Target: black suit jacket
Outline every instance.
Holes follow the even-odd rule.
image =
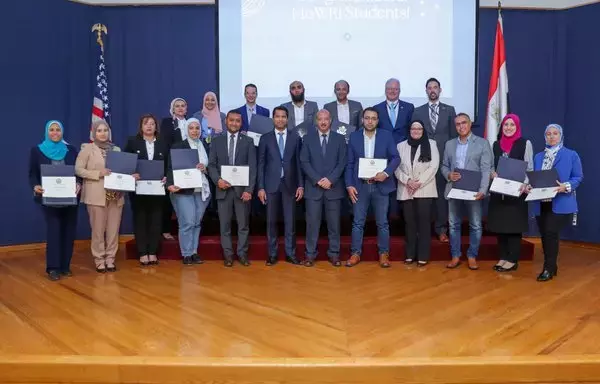
[[[302,140],[295,130],[288,130],[284,150],[283,160],[280,155],[278,143],[278,137],[273,130],[261,136],[258,151],[258,190],[263,189],[268,193],[274,193],[279,191],[281,183],[285,184],[288,190],[295,193],[296,189],[300,187],[304,187],[304,179],[300,163],[300,155]],[[285,177],[281,180],[281,171],[283,167]]]
[[[30,186],[33,191],[34,186],[41,185],[41,164],[52,164],[52,160],[46,157],[37,146],[31,148],[30,154],[29,169],[28,177]],[[68,151],[64,159],[65,165],[74,165],[78,154],[77,150],[72,145],[67,145]],[[41,203],[41,196],[34,194],[34,199],[37,203]],[[82,183],[81,178],[77,177],[76,179],[78,184]]]
[[[249,186],[245,187],[233,187],[235,192],[236,196],[240,197],[245,192],[254,193],[257,173],[256,151],[253,139],[238,132],[235,154],[235,165],[244,166],[249,166]],[[214,137],[211,142],[211,147],[209,157],[208,171],[210,177],[216,186],[221,176],[221,165],[229,165],[228,154],[228,148],[229,132],[226,132],[221,135]],[[217,200],[225,198],[227,190],[221,190],[217,185],[215,196]]]
[[[148,160],[148,154],[145,141],[142,137],[136,135],[128,138],[128,140],[124,149],[124,152],[133,153],[138,155],[138,160]],[[153,160],[162,161],[164,162],[164,171],[166,177],[167,171],[168,151],[165,143],[163,139],[159,137],[156,140],[154,144],[154,153]],[[137,196],[135,192],[130,192],[129,195],[130,199],[133,199]]]
[[[171,117],[167,117],[162,120],[160,125],[159,134],[162,140],[164,141],[167,152],[171,148],[174,143],[182,141],[181,137],[181,133],[178,127],[178,121]]]

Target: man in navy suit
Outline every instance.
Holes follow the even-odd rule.
[[[363,124],[364,128],[351,134],[347,152],[347,167],[345,175],[345,180],[348,194],[353,204],[354,217],[352,227],[351,256],[345,265],[351,267],[359,263],[362,252],[364,227],[369,207],[373,207],[375,213],[378,236],[378,250],[380,267],[389,268],[389,255],[390,239],[388,218],[389,194],[396,190],[396,182],[393,174],[401,161],[391,132],[377,128],[379,117],[377,111],[373,108],[366,108],[363,113]],[[361,159],[385,159],[387,165],[384,170],[367,179],[359,177],[359,161]]]
[[[257,104],[256,105],[257,93],[257,86],[251,83],[246,85],[244,91],[244,95],[246,100],[246,104],[236,109],[240,113],[242,117],[242,124],[241,131],[245,132],[249,130],[251,120],[254,115],[259,115],[269,117],[269,110]]]
[[[399,80],[392,78],[387,81],[385,85],[385,90],[386,100],[374,106],[378,113],[379,117],[379,129],[386,130],[392,132],[396,145],[407,138],[405,136],[412,118],[414,108],[413,104],[399,100],[400,92],[401,89]]]
[[[287,129],[288,119],[288,111],[284,107],[278,106],[273,109],[273,120],[275,129],[261,136],[258,151],[258,199],[267,206],[267,226],[268,254],[266,264],[270,266],[277,263],[278,249],[278,237],[277,224],[282,211],[283,215],[285,231],[285,243],[286,261],[295,264],[301,264],[296,257],[296,241],[295,224],[296,202],[301,200],[304,194],[304,179],[300,164],[300,153],[302,140],[295,131]]]
[[[331,116],[329,111],[322,109],[317,114],[317,129],[315,133],[304,136],[300,159],[305,178],[306,230],[306,258],[304,265],[308,267],[312,267],[317,256],[317,245],[320,229],[323,206],[325,207],[325,215],[327,223],[329,243],[328,248],[328,257],[330,262],[337,267],[341,265],[339,260],[340,242],[340,225],[341,201],[345,196],[343,174],[346,163],[346,143],[343,136],[331,130]]]

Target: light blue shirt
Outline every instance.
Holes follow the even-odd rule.
[[[466,138],[466,139],[465,143],[461,142],[460,138],[461,137],[457,138],[456,157],[456,168],[464,169],[468,147],[469,145],[469,141],[471,137],[472,133]]]

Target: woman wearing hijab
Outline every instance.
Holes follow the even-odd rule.
[[[185,99],[178,97],[171,100],[169,112],[170,116],[165,118],[161,121],[160,130],[161,140],[164,142],[165,150],[168,156],[169,151],[173,144],[185,140],[187,129],[186,127],[187,103]],[[165,196],[163,200],[162,231],[163,238],[167,240],[173,240],[171,233],[173,227],[172,218],[173,209],[169,197]]]
[[[431,215],[432,203],[437,196],[437,192],[435,176],[439,167],[439,154],[436,142],[429,139],[423,122],[419,120],[414,120],[409,127],[408,139],[398,144],[397,148],[400,156],[401,162],[395,173],[398,180],[397,199],[402,202],[406,234],[406,249],[405,264],[411,264],[417,259],[417,266],[424,266],[428,264],[430,258],[431,236]]]
[[[183,259],[183,264],[187,265],[204,263],[202,259],[197,253],[202,220],[207,207],[210,202],[211,191],[209,185],[208,179],[206,175],[207,171],[208,156],[200,138],[201,134],[201,127],[200,122],[197,118],[192,118],[187,120],[187,140],[173,145],[173,149],[194,149],[198,151],[199,161],[196,168],[202,172],[202,187],[191,189],[182,189],[174,184],[173,171],[170,160],[167,175],[167,187],[176,213],[179,226],[179,240],[180,248]]]
[[[203,107],[201,111],[194,113],[193,117],[197,118],[200,121],[202,130],[201,135],[201,140],[207,145],[209,145],[213,136],[219,135],[223,133],[225,126],[225,113],[220,112],[216,94],[210,91],[205,93],[203,100]]]
[[[48,277],[51,281],[57,281],[63,276],[72,276],[70,267],[76,230],[78,206],[42,206],[47,228],[46,265],[46,270]],[[45,138],[41,143],[31,149],[29,167],[29,181],[34,194],[34,200],[41,205],[41,197],[44,191],[41,185],[41,164],[58,165],[75,165],[77,150],[63,140],[64,130],[62,123],[56,120],[48,121],[45,127]],[[81,187],[80,180],[77,180],[76,192],[79,193]]]
[[[564,141],[563,130],[559,124],[549,124],[545,130],[545,139],[546,147],[544,151],[534,155],[534,171],[554,169],[558,172],[557,189],[557,194],[553,200],[536,202],[533,207],[541,237],[544,256],[544,263],[542,271],[537,278],[538,281],[543,282],[550,280],[557,275],[557,261],[559,249],[559,235],[561,230],[572,221],[573,214],[577,213],[578,209],[575,192],[583,179],[582,165],[578,153],[563,146]]]
[[[162,228],[162,216],[164,196],[140,195],[130,192],[130,201],[132,206],[134,219],[134,231],[139,260],[142,266],[159,264],[157,255]],[[124,151],[137,154],[139,160],[163,161],[166,175],[166,166],[167,152],[165,144],[157,132],[158,123],[154,116],[147,114],[140,118],[137,134],[129,138]],[[162,182],[167,182],[165,177]]]
[[[528,230],[528,206],[525,200],[526,195],[515,197],[492,193],[490,197],[487,224],[490,231],[497,234],[499,253],[499,262],[492,268],[499,272],[508,272],[517,270],[521,247],[522,234]],[[499,138],[493,145],[494,163],[493,169],[497,169],[500,158],[504,157],[522,160],[527,163],[527,171],[533,171],[533,149],[530,141],[522,137],[520,118],[514,114],[508,114],[502,120]],[[497,177],[497,172],[491,172],[491,179]]]
[[[112,172],[105,165],[107,153],[111,151],[120,151],[120,149],[111,143],[111,132],[108,123],[103,120],[97,120],[92,125],[92,143],[83,145],[75,164],[75,174],[83,179],[82,202],[87,205],[91,229],[91,252],[94,259],[97,272],[101,273],[116,271],[115,258],[118,248],[119,230],[124,199],[123,194],[115,191],[105,190],[103,178]]]

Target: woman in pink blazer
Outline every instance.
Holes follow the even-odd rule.
[[[431,212],[433,200],[438,197],[435,178],[439,165],[439,154],[435,140],[429,140],[422,121],[416,120],[411,123],[406,141],[401,142],[397,146],[401,161],[400,166],[396,169],[395,174],[398,180],[397,197],[402,203],[405,222],[406,242],[406,253],[405,264],[410,264],[418,259],[418,266],[424,266],[429,262],[430,256],[431,234]]]

